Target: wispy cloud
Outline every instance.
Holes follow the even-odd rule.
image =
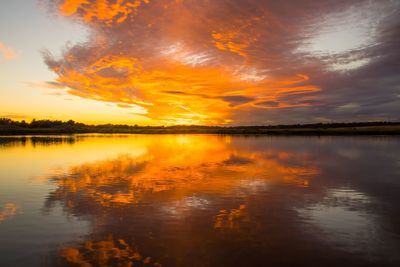
[[[57,82],[53,81],[29,81],[24,83],[31,87],[41,88],[56,89],[61,89],[65,87],[61,84]]]

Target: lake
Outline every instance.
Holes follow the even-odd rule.
[[[400,137],[293,137],[194,135],[75,135],[59,136],[0,137],[0,266],[265,266],[400,266]]]

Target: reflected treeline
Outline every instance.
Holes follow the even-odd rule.
[[[394,253],[399,246],[398,240],[385,236],[385,230],[377,220],[378,216],[385,216],[385,209],[393,207],[379,205],[377,186],[370,186],[371,181],[379,172],[389,177],[388,183],[381,185],[380,189],[394,186],[393,181],[397,171],[396,147],[388,147],[385,153],[372,142],[347,139],[340,139],[342,143],[336,143],[330,139],[283,138],[236,138],[216,136],[175,136],[155,137],[145,144],[145,149],[113,158],[79,164],[46,176],[56,188],[49,194],[45,203],[45,213],[60,203],[67,215],[90,221],[91,227],[84,241],[72,242],[50,256],[50,266],[139,266],[143,265],[166,266],[290,266],[297,262],[312,265],[329,265],[375,266],[376,262],[387,263],[400,260]],[[387,163],[385,171],[366,168],[385,159]],[[350,249],[367,243],[368,247],[363,250]],[[348,176],[363,173],[349,182]],[[382,246],[382,238],[392,239]],[[382,224],[392,230],[398,226]],[[343,227],[345,222],[349,222],[350,227]]]
[[[50,146],[62,144],[74,144],[78,141],[77,140],[74,136],[21,136],[17,137],[0,137],[0,148],[2,147],[25,146],[29,145],[34,147],[35,146]]]

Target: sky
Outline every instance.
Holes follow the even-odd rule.
[[[374,121],[381,120],[400,121],[400,0],[363,1],[317,0],[276,1],[272,0],[29,0],[1,0],[0,8],[0,116],[19,120],[44,119],[74,120],[91,124],[112,123],[151,125],[197,124],[202,125],[254,125],[329,122]]]

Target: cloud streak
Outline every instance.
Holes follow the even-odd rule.
[[[87,41],[65,48],[62,57],[55,59],[49,51],[43,52],[45,62],[58,78],[54,82],[72,95],[115,103],[123,108],[133,105],[154,124],[261,124],[273,121],[284,123],[326,120],[341,120],[399,119],[399,88],[400,80],[396,72],[399,68],[399,23],[400,7],[396,1],[329,1],[319,2],[307,0],[295,1],[289,5],[272,1],[242,1],[148,0],[119,1],[97,0],[48,0],[51,11],[85,25],[92,31]],[[344,110],[339,107],[354,102],[352,108]],[[363,24],[355,21],[352,17],[362,19]],[[339,39],[355,35],[350,40]]]

